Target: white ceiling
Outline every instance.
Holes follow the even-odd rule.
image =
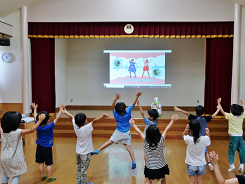
[[[38,2],[43,0],[0,0],[0,18],[3,18],[13,13],[21,8],[21,7],[30,5]],[[226,0],[224,1],[229,1],[231,2],[240,4],[245,7],[245,0]]]

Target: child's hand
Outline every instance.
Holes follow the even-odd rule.
[[[46,117],[45,114],[40,114],[39,117],[39,121],[41,121],[42,122],[45,118]]]
[[[38,105],[37,104],[36,105],[34,101],[32,104],[32,107],[33,109],[37,109]]]
[[[65,109],[65,104],[62,103],[60,106],[60,108]]]
[[[104,118],[110,117],[109,116],[109,115],[104,113],[102,116]]]
[[[116,99],[120,99],[121,97],[120,93],[116,93]]]
[[[172,119],[174,122],[178,120],[179,118],[177,114],[174,114],[172,117]]]
[[[240,99],[239,101],[241,104],[242,106],[244,104],[244,100]]]
[[[190,129],[189,128],[189,124],[187,124],[186,127],[186,131],[190,132],[189,131]]]
[[[218,164],[218,154],[214,153],[216,152],[214,151],[209,153],[210,160],[212,164],[213,165],[214,165]]]
[[[210,132],[208,128],[205,128],[207,136]]]
[[[64,114],[66,113],[66,108],[60,107],[59,109],[63,115]]]
[[[221,102],[221,98],[218,98],[217,101],[218,104],[222,103]]]
[[[140,104],[139,100],[137,100],[137,104],[139,107]]]
[[[143,92],[140,91],[136,92],[136,96],[139,97],[142,93]]]
[[[179,111],[181,110],[176,106],[174,106],[174,111],[180,112]]]
[[[129,123],[133,126],[135,123],[134,119],[131,118],[129,121]]]

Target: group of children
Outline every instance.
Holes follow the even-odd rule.
[[[45,110],[37,114],[37,104],[31,103],[34,110],[35,125],[30,129],[22,130],[18,128],[21,121],[21,117],[20,113],[13,111],[5,113],[1,121],[1,134],[2,148],[0,160],[0,172],[3,172],[2,184],[7,184],[9,177],[13,177],[12,184],[17,184],[21,175],[27,171],[21,135],[28,134],[37,130],[38,136],[36,142],[37,146],[36,153],[36,161],[39,165],[39,170],[41,177],[41,181],[47,180],[48,183],[57,179],[51,175],[51,165],[53,164],[52,153],[52,148],[54,140],[53,131],[55,125],[62,113],[67,115],[71,120],[73,124],[74,130],[77,136],[76,151],[77,175],[77,184],[92,184],[87,181],[87,170],[90,163],[91,155],[99,154],[102,150],[111,145],[120,141],[126,146],[132,161],[132,169],[136,168],[134,152],[131,146],[131,139],[130,128],[132,125],[143,141],[145,166],[144,171],[147,184],[151,184],[155,179],[160,180],[162,184],[166,183],[165,175],[169,175],[169,168],[165,161],[163,149],[166,136],[169,130],[178,119],[176,114],[173,115],[170,122],[167,126],[162,134],[157,127],[159,115],[157,109],[150,109],[145,117],[145,115],[138,99],[143,92],[137,92],[134,100],[132,104],[126,108],[126,104],[122,102],[117,102],[121,95],[118,93],[110,106],[117,123],[117,127],[111,138],[98,149],[94,151],[92,140],[92,133],[94,124],[100,120],[109,117],[109,114],[104,114],[89,123],[85,114],[79,113],[74,116],[67,111],[63,103],[60,107],[56,119],[48,125],[49,115]],[[229,122],[229,131],[230,137],[228,154],[230,166],[229,171],[235,170],[234,161],[235,151],[238,150],[240,159],[240,166],[238,171],[243,172],[243,168],[245,156],[245,146],[244,144],[242,126],[245,115],[244,111],[245,107],[243,100],[240,100],[241,106],[237,104],[231,105],[230,114],[223,111],[220,97],[217,101],[217,111],[211,116],[203,116],[205,111],[203,106],[196,106],[196,115],[191,114],[175,106],[173,111],[181,112],[188,116],[189,122],[183,133],[183,138],[187,146],[186,157],[187,173],[189,174],[190,184],[198,183],[202,184],[202,177],[206,171],[206,164],[205,155],[210,169],[214,171],[217,179],[219,183],[245,183],[245,176],[242,175],[230,180],[225,180],[219,169],[218,162],[218,155],[214,152],[207,153],[207,148],[211,143],[209,130],[206,124],[221,111]],[[130,115],[136,103],[138,104],[145,126],[144,133],[137,127],[134,120]],[[44,162],[47,169],[47,175],[44,174]]]

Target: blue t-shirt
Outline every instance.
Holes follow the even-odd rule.
[[[129,121],[131,118],[131,113],[132,111],[134,106],[132,105],[131,105],[125,110],[127,111],[125,111],[123,116],[117,113],[115,109],[113,113],[115,119],[116,119],[117,124],[117,128],[115,129],[118,130],[120,132],[124,133],[128,132],[131,126],[129,123]]]
[[[147,130],[149,126],[153,124],[157,126],[158,124],[158,119],[157,117],[154,123],[149,119],[146,117],[143,119],[143,121],[145,124],[144,135],[146,135],[146,130]]]
[[[202,117],[190,114],[188,118],[190,120],[194,119],[199,121],[201,128],[200,132],[200,136],[205,136],[206,131],[207,123],[211,121],[212,117],[213,116],[202,116]]]
[[[54,127],[54,122],[53,122],[49,124],[44,126],[39,126],[37,129],[38,136],[36,142],[36,144],[38,144],[44,147],[52,147],[53,145],[54,139],[53,130],[55,126]],[[34,122],[37,123],[37,121]]]

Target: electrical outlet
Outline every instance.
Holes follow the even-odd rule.
[[[197,103],[199,103],[199,100],[197,100]]]
[[[70,102],[73,102],[73,99],[70,99]]]

